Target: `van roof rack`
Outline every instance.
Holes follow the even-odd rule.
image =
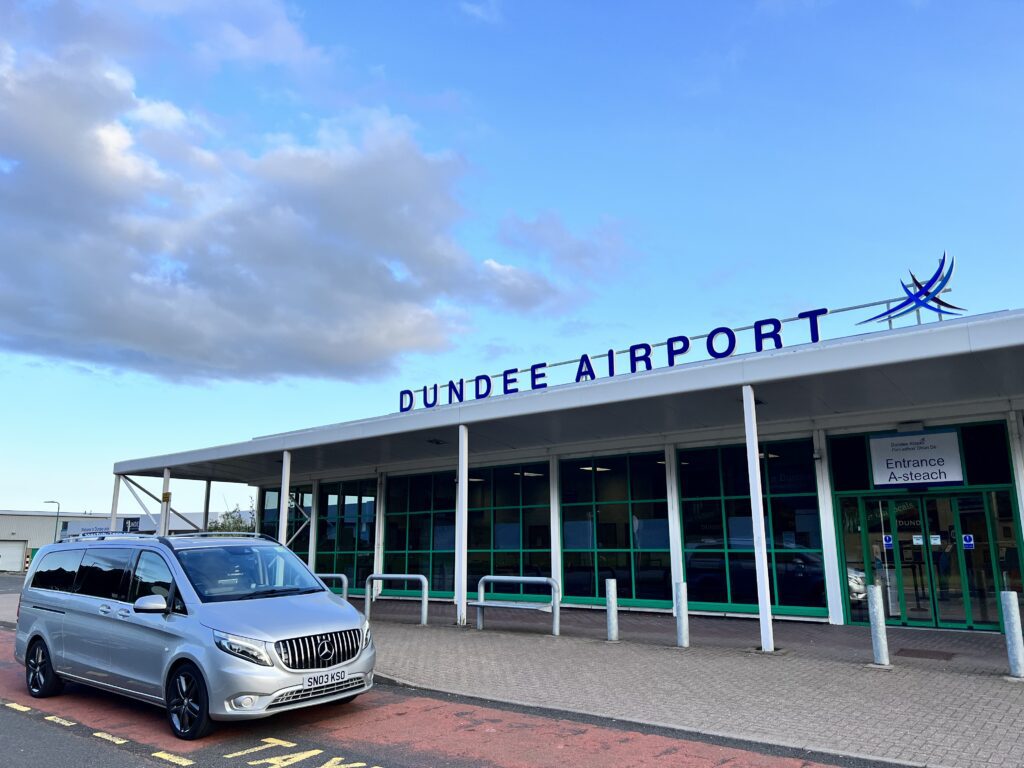
[[[264,533],[258,532],[230,531],[221,532],[219,531],[204,531],[202,532],[190,532],[178,534],[171,534],[175,538],[231,538],[235,537],[244,538],[257,538],[272,541],[276,543],[278,540]]]
[[[70,542],[79,541],[87,539],[94,540],[104,540],[108,538],[150,539],[155,538],[159,538],[157,534],[117,531],[94,531],[75,534],[60,538],[60,542]]]

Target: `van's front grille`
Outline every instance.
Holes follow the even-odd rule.
[[[305,670],[329,668],[353,659],[359,653],[362,637],[362,630],[354,629],[299,637],[276,642],[274,648],[286,668],[293,670]]]
[[[337,683],[306,689],[296,689],[277,695],[267,707],[268,710],[291,704],[296,702],[333,696],[346,691],[355,691],[366,686],[366,680],[361,676],[346,679]]]

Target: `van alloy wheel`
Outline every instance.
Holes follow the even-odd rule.
[[[199,738],[208,733],[212,725],[208,711],[208,700],[206,687],[200,672],[192,663],[186,663],[177,668],[168,683],[166,701],[168,717],[173,732],[180,738],[189,740]]]
[[[42,640],[37,640],[30,648],[26,658],[26,684],[30,695],[36,698],[43,698],[59,693],[63,686],[63,682],[57,675],[53,668],[47,646]]]

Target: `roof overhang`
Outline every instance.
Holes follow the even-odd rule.
[[[157,477],[168,467],[175,478],[255,483],[280,474],[282,450],[292,451],[292,474],[338,471],[353,467],[380,467],[424,460],[455,459],[459,424],[469,425],[472,457],[524,449],[550,452],[558,446],[644,436],[668,435],[742,424],[741,386],[755,386],[759,424],[834,417],[838,414],[917,409],[928,406],[979,401],[1024,401],[1024,310],[1014,310],[885,331],[586,382],[256,438],[244,442],[116,463],[114,473]]]

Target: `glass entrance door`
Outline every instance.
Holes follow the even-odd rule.
[[[853,585],[860,561],[867,581],[881,585],[884,608],[889,623],[916,626],[999,629],[999,611],[995,572],[996,554],[992,536],[992,513],[983,494],[909,496],[896,498],[862,497],[856,507],[846,502],[843,509],[849,583]],[[851,618],[858,619],[863,605],[863,587],[856,595],[852,585],[848,590],[850,594]],[[854,525],[854,517],[859,517],[859,526]]]

